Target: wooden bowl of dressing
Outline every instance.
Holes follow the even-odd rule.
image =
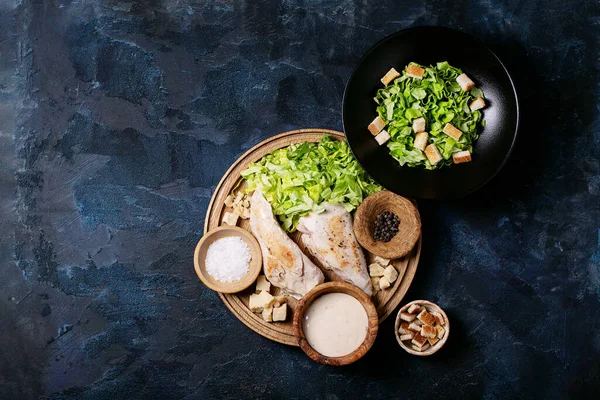
[[[334,281],[318,285],[301,298],[297,306],[293,320],[294,331],[300,347],[310,358],[322,364],[337,366],[346,365],[354,362],[364,356],[374,343],[378,330],[379,318],[376,309],[369,296],[356,286],[343,282]]]
[[[204,285],[213,290],[222,293],[237,293],[247,288],[255,282],[262,268],[262,255],[260,245],[251,233],[241,228],[232,226],[223,226],[206,233],[198,243],[195,250],[194,257],[194,265],[196,273]],[[240,279],[229,282],[220,281],[208,273],[205,261],[206,261],[208,250],[213,243],[222,238],[234,238],[236,237],[241,238],[248,248],[251,258],[249,264],[248,271]]]

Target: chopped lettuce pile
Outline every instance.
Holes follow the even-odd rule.
[[[311,211],[324,212],[323,202],[342,204],[348,212],[352,211],[369,195],[382,189],[365,172],[352,155],[346,142],[336,140],[325,134],[319,143],[305,142],[274,151],[263,157],[257,162],[251,164],[241,174],[248,184],[245,191],[249,193],[259,188],[271,205],[274,213],[279,219],[284,230],[291,232],[295,231],[299,218]]]
[[[422,79],[412,78],[406,75],[406,71],[385,88],[379,89],[374,99],[377,104],[377,113],[386,122],[387,130],[391,137],[387,144],[391,155],[402,165],[413,167],[421,165],[428,169],[435,169],[452,164],[452,153],[466,149],[472,154],[472,145],[479,135],[478,130],[486,124],[480,111],[470,111],[469,104],[477,97],[484,98],[483,92],[476,87],[465,93],[455,79],[463,72],[458,68],[453,67],[446,62],[439,62],[435,66],[421,67],[426,70]],[[444,159],[435,165],[431,165],[424,153],[413,146],[415,135],[411,127],[413,120],[425,116],[429,134],[428,144],[435,143]],[[443,133],[442,129],[447,122],[461,130],[463,134],[458,141]]]

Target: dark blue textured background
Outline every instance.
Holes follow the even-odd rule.
[[[0,15],[0,398],[68,399],[151,398],[304,398],[333,400],[347,398],[555,398],[599,395],[600,381],[600,4],[596,1],[339,1],[169,0],[53,1],[1,0]],[[514,154],[503,172],[488,186],[468,198],[448,203],[420,203],[425,228],[422,260],[406,299],[427,298],[444,306],[453,322],[450,340],[438,355],[422,359],[405,354],[395,343],[392,319],[383,323],[375,346],[363,360],[346,368],[323,367],[310,361],[299,349],[273,343],[252,332],[230,314],[215,294],[201,285],[192,270],[192,251],[202,232],[204,213],[213,189],[228,166],[249,147],[278,132],[301,127],[341,128],[341,101],[346,80],[363,52],[387,34],[415,25],[443,25],[467,31],[494,48],[515,75],[522,102],[523,128]]]

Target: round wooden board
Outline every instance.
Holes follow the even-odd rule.
[[[205,220],[204,233],[216,228],[221,225],[222,218],[224,213],[231,210],[224,205],[225,198],[234,188],[239,189],[244,187],[245,183],[241,179],[240,173],[251,163],[257,161],[264,156],[274,150],[286,147],[291,144],[305,142],[318,142],[323,135],[327,134],[343,140],[343,133],[326,129],[301,129],[283,133],[265,140],[253,147],[240,157],[227,171],[217,186],[208,207]],[[288,316],[286,322],[265,322],[259,314],[252,313],[248,307],[249,296],[254,290],[254,284],[248,290],[234,294],[218,294],[230,311],[249,328],[267,338],[287,345],[298,346],[294,333],[293,324],[293,313],[298,301],[288,296]],[[413,279],[417,268],[421,250],[422,237],[420,237],[414,249],[406,256],[393,262],[399,274],[398,278],[391,288],[376,293],[372,299],[377,309],[380,323],[386,319],[399,304],[406,293]],[[249,221],[240,219],[238,223],[239,227],[249,230]],[[299,243],[297,235],[293,234],[292,239]],[[330,281],[333,277],[325,272],[326,276]],[[368,257],[372,255],[365,253]]]

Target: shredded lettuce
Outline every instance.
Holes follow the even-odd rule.
[[[311,211],[320,212],[325,211],[322,202],[339,203],[349,212],[353,211],[367,196],[382,189],[365,172],[352,155],[346,142],[333,139],[325,134],[320,142],[293,144],[285,148],[273,151],[256,162],[249,165],[241,174],[248,184],[244,192],[249,193],[259,188],[271,205],[284,230],[291,232],[295,231],[299,218]]]
[[[455,79],[463,72],[445,62],[440,62],[433,66],[421,67],[426,70],[421,80],[406,76],[406,70],[392,83],[378,91],[374,99],[377,104],[377,113],[386,122],[387,130],[391,137],[387,144],[391,155],[402,165],[413,167],[421,165],[428,169],[440,168],[452,164],[452,153],[463,150],[469,150],[472,154],[472,145],[479,136],[479,130],[486,124],[480,111],[470,111],[469,104],[477,97],[485,98],[483,92],[476,87],[464,93]],[[412,120],[425,116],[429,135],[428,144],[434,143],[444,158],[437,164],[432,166],[424,154],[413,146],[415,135],[412,130]],[[463,132],[458,142],[442,132],[445,123],[450,123]]]

